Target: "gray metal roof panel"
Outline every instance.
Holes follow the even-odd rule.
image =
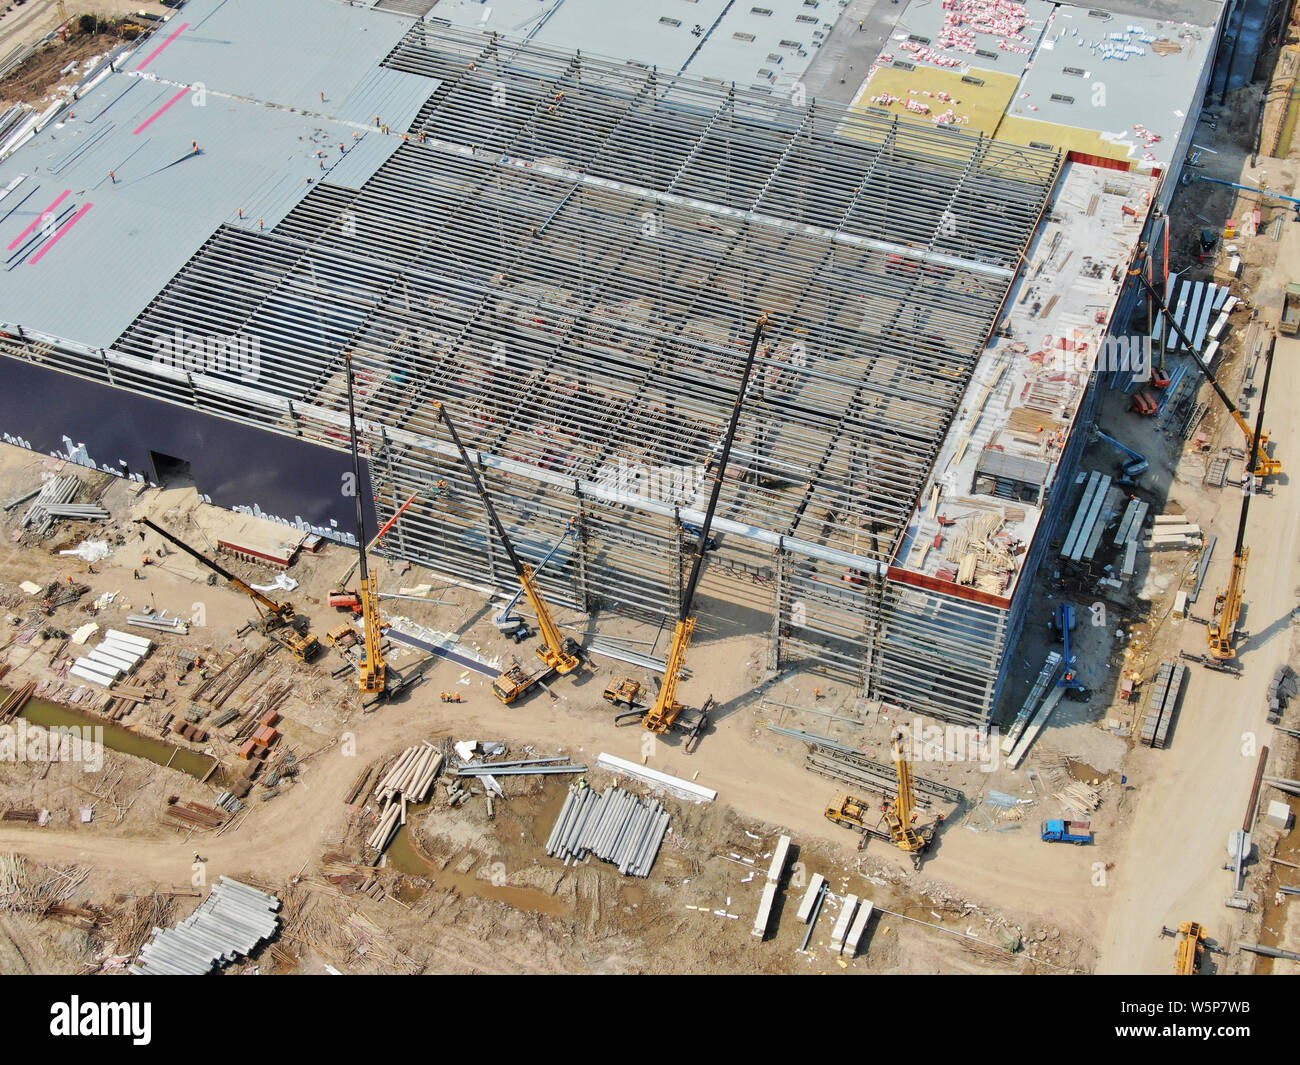
[[[1131,146],[1130,157],[1149,166],[1168,167],[1181,129],[1197,108],[1196,89],[1206,64],[1212,60],[1214,28],[1128,16],[1103,22],[1089,16],[1087,9],[1061,5],[1044,35],[1033,65],[1023,76],[1007,114],[1072,127],[1100,131],[1107,140]],[[1180,47],[1178,52],[1161,56],[1147,38],[1167,40]],[[1134,126],[1139,125],[1161,139],[1151,143]],[[1126,58],[1106,58],[1106,54],[1118,55],[1126,45],[1139,51],[1121,52]],[[1066,67],[1085,70],[1085,76],[1065,74]],[[1140,28],[1143,33],[1130,32],[1130,27]]]
[[[124,69],[135,71],[143,65],[150,75],[180,84],[202,84],[223,93],[357,122],[373,122],[374,112],[359,104],[350,110],[347,103],[416,20],[410,17],[320,0],[192,0],[150,41]],[[155,56],[153,51],[170,38],[170,43]],[[397,79],[385,83],[391,94]],[[408,107],[409,91],[399,99]],[[391,127],[398,128],[398,122],[384,119]]]
[[[0,165],[0,189],[22,174],[27,177],[6,199],[0,219],[0,243],[4,248],[4,280],[0,287],[0,318],[96,347],[109,345],[222,222],[236,220],[241,207],[252,224],[262,217],[269,229],[323,176],[315,152],[351,136],[353,127],[209,94],[203,106],[194,106],[195,93],[180,96],[175,86],[117,72],[103,81],[61,121],[53,124]],[[42,214],[58,201],[49,226],[41,223]]]

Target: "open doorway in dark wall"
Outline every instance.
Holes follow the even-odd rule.
[[[155,482],[164,487],[176,487],[193,486],[195,482],[189,461],[150,450],[150,454]]]

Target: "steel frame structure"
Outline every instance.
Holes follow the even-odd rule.
[[[389,551],[477,585],[509,588],[511,572],[429,403],[448,401],[505,517],[534,561],[572,525],[578,530],[566,562],[542,575],[547,596],[589,611],[609,604],[656,620],[674,612],[680,589],[683,522],[698,517],[690,487],[718,444],[754,317],[766,311],[773,320],[747,401],[716,523],[721,545],[703,590],[701,639],[722,621],[770,636],[773,667],[805,661],[856,681],[865,693],[969,724],[988,720],[1008,631],[1007,606],[900,583],[890,572],[909,518],[1059,175],[1059,155],[822,103],[797,108],[770,95],[422,23],[412,27],[385,65],[430,78],[430,97],[390,158],[357,190],[319,181],[271,231],[220,227],[107,352],[54,343],[9,343],[3,353],[343,450],[347,439],[343,352],[355,355],[358,412],[380,508],[390,511],[422,486],[446,480],[453,491],[417,501],[389,538]],[[174,331],[257,338],[261,361],[256,382],[156,365],[153,340]]]

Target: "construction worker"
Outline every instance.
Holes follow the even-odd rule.
[[[144,579],[143,578],[138,569],[133,569],[133,579],[138,580]]]
[[[184,686],[185,682],[183,673],[176,673],[176,680],[177,686]]]

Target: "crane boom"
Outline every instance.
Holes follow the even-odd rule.
[[[1228,661],[1236,657],[1235,637],[1244,593],[1244,583],[1250,550],[1245,544],[1245,534],[1250,502],[1254,487],[1252,470],[1256,469],[1262,434],[1257,430],[1262,423],[1269,384],[1276,340],[1274,335],[1267,351],[1265,372],[1257,414],[1257,427],[1243,486],[1243,496],[1229,582],[1225,591],[1216,597],[1213,616],[1208,627],[1209,652],[1212,657],[1221,661]]]
[[[352,361],[351,351],[344,354],[348,404],[349,431],[356,506],[356,531],[358,548],[359,592],[361,603],[364,633],[363,654],[359,669],[359,684],[362,695],[382,695],[388,692],[387,666],[382,651],[382,636],[377,589],[368,569],[363,500],[361,496],[361,484],[358,436],[355,413]]]
[[[1201,353],[1178,322],[1155,287],[1141,272],[1137,277],[1164,315],[1166,320],[1191,354],[1194,362],[1204,375],[1245,437],[1246,447],[1252,454],[1250,469],[1258,477],[1278,476],[1282,471],[1282,463],[1262,449],[1270,443],[1269,434],[1262,431],[1262,419],[1258,418],[1254,429],[1220,384]]]
[[[188,544],[147,518],[141,517],[134,521],[151,529],[227,581],[231,586],[249,596],[259,612],[259,624],[262,632],[288,648],[300,660],[309,662],[319,649],[319,641],[305,630],[304,619],[296,615],[293,604],[276,602]],[[303,631],[295,631],[295,622]]]
[[[580,657],[575,653],[573,641],[563,637],[543,597],[532,566],[520,558],[499,516],[476,466],[471,460],[445,404],[435,402],[435,409],[444,424],[465,468],[468,472],[500,541],[505,550],[523,590],[537,618],[542,641],[537,652],[549,669],[564,676],[572,672],[580,665]]]
[[[902,742],[902,733],[898,732],[893,738],[893,753],[897,778],[897,793],[893,800],[886,800],[883,807],[884,817],[893,840],[900,849],[911,855],[914,863],[919,865],[923,852],[927,849],[933,838],[935,827],[933,823],[919,830],[912,826],[916,805],[915,787],[910,761],[906,756]]]
[[[254,602],[266,628],[290,624],[296,615],[293,606],[289,603],[276,602],[188,544],[147,518],[135,518],[136,523],[144,525],[222,577],[236,589],[248,595]]]
[[[720,497],[723,479],[734,441],[758,349],[766,329],[768,319],[765,313],[756,322],[741,375],[741,379],[722,444],[704,517],[699,529],[695,556],[687,583],[681,598],[679,615],[666,664],[664,679],[654,704],[644,716],[643,727],[654,733],[662,734],[674,727],[685,708],[675,697],[684,670],[686,657],[695,627],[693,605],[706,558],[712,522]],[[702,721],[697,723],[695,736],[702,725]]]

